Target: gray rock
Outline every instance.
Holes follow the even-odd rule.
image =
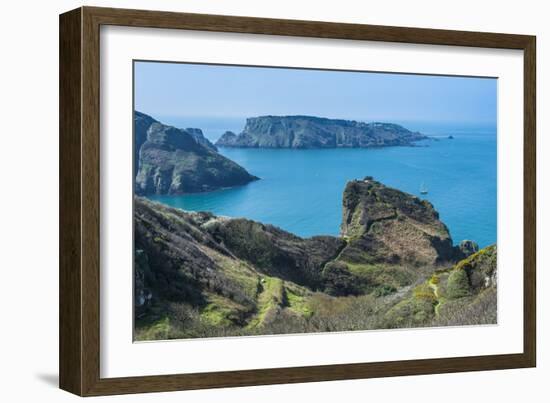
[[[185,131],[191,135],[195,140],[198,143],[213,151],[218,151],[216,146],[207,139],[204,135],[201,129],[195,128],[186,128]]]
[[[259,178],[250,174],[242,167],[217,152],[216,147],[205,138],[200,129],[190,129],[184,130],[162,124],[149,116],[139,112],[135,112],[135,190],[136,194],[178,194],[210,191],[222,188],[244,185]]]
[[[348,182],[343,195],[343,217],[340,234],[348,240],[348,245],[340,255],[341,259],[351,262],[368,264],[379,263],[395,264],[406,263],[416,265],[428,265],[441,263],[453,260],[455,254],[448,228],[439,218],[439,214],[430,202],[422,200],[415,196],[384,185],[370,177],[364,179]]]
[[[358,148],[393,146],[412,146],[416,141],[428,138],[417,132],[413,132],[397,124],[376,122],[368,123],[354,121],[306,116],[263,116],[247,119],[244,130],[238,135],[228,131],[216,142],[216,146],[227,147],[262,148]]]

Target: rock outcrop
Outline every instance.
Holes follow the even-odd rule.
[[[439,220],[439,215],[431,203],[393,188],[387,187],[368,176],[366,179],[348,182],[343,195],[343,219],[341,227],[341,235],[348,240],[348,245],[341,255],[342,260],[347,260],[353,263],[378,263],[432,265],[452,260],[455,252],[449,232],[444,223]]]
[[[475,252],[467,258],[462,260],[454,267],[454,271],[451,273],[462,272],[467,279],[467,292],[473,294],[488,288],[497,286],[497,251],[496,244]]]
[[[430,203],[368,178],[347,183],[343,196],[343,218],[340,237],[324,236],[303,239],[274,226],[242,218],[221,217],[205,212],[185,212],[136,196],[134,200],[135,280],[135,309],[136,337],[141,340],[239,335],[355,330],[424,326],[496,323],[496,292],[497,280],[496,247],[489,247],[475,252],[462,260],[457,258],[476,249],[475,243],[462,243],[461,249],[453,246],[447,229]]]
[[[227,132],[216,142],[216,146],[227,147],[260,148],[298,148],[302,149],[319,148],[359,148],[393,146],[411,146],[416,141],[428,138],[417,132],[412,132],[397,124],[376,122],[370,123],[336,119],[332,119],[309,116],[263,116],[247,119],[244,129],[238,136],[232,132]]]
[[[227,187],[244,185],[259,178],[250,174],[239,165],[218,153],[216,147],[206,139],[200,129],[180,129],[162,124],[149,116],[139,112],[135,112],[135,145],[134,168],[136,173],[135,184],[135,190],[137,194],[178,194],[210,191]]]
[[[449,268],[435,270],[426,280],[418,285],[384,314],[385,327],[397,328],[423,326],[427,325],[438,326],[472,325],[487,324],[496,324],[497,318],[497,250],[495,244],[479,251]]]
[[[150,126],[154,123],[160,123],[150,116],[140,112],[134,110],[134,176],[137,175],[140,161],[140,151],[142,146],[147,140],[147,133]]]
[[[203,133],[201,129],[197,128],[186,128],[185,131],[191,135],[195,140],[196,142],[213,151],[218,151],[217,147],[206,138]]]
[[[479,251],[479,247],[477,243],[471,240],[464,240],[459,243],[459,244],[457,248],[460,253],[462,258],[465,258]]]

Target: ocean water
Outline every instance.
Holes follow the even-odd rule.
[[[439,212],[441,220],[447,225],[455,244],[464,239],[473,239],[482,247],[496,242],[497,209],[497,175],[496,134],[493,128],[447,124],[409,123],[406,127],[435,137],[418,143],[419,147],[391,147],[375,149],[272,150],[266,149],[219,149],[222,154],[236,162],[261,179],[244,186],[207,193],[175,196],[149,196],[154,200],[185,210],[210,211],[218,215],[247,218],[272,224],[303,237],[326,234],[338,236],[342,215],[342,194],[347,181],[371,176],[385,184],[429,200]],[[221,134],[216,130],[211,131],[203,125],[204,134],[214,140]],[[423,182],[428,189],[428,194],[422,196],[419,191]],[[186,127],[194,127],[168,121],[165,123]],[[455,139],[446,138],[451,133]]]

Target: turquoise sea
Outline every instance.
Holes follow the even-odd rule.
[[[218,215],[247,218],[275,225],[303,237],[325,234],[338,235],[342,214],[342,193],[347,181],[370,176],[388,185],[429,200],[439,212],[441,220],[448,225],[455,244],[464,239],[473,239],[482,247],[496,242],[497,209],[497,165],[496,132],[494,128],[473,125],[397,122],[412,130],[418,130],[434,138],[418,143],[419,147],[392,147],[376,149],[277,150],[259,149],[220,149],[221,153],[262,179],[244,186],[207,193],[176,196],[149,196],[154,200],[185,210],[210,211]],[[241,131],[244,121],[236,120],[225,125],[217,120],[210,127],[205,120],[201,122],[162,117],[163,122],[180,127],[201,127],[207,137],[214,141],[225,130]],[[418,190],[423,182],[428,189],[428,194],[422,196]],[[447,139],[450,134],[455,139]]]

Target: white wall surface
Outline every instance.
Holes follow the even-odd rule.
[[[61,0],[53,2],[20,0],[2,3],[0,78],[1,141],[0,156],[0,180],[2,192],[0,198],[0,399],[6,402],[32,401],[61,402],[77,401],[76,397],[57,389],[58,341],[58,14],[81,5],[79,1]],[[531,369],[349,381],[108,397],[100,401],[127,402],[181,401],[198,402],[299,402],[367,401],[408,402],[442,401],[449,403],[470,401],[513,402],[527,400],[531,403],[550,401],[550,393],[547,385],[550,374],[550,316],[545,312],[550,303],[550,275],[545,271],[550,262],[549,244],[549,211],[542,206],[550,204],[550,182],[547,174],[550,170],[550,141],[546,135],[550,129],[550,88],[546,72],[550,71],[550,27],[544,1],[525,0],[521,1],[361,1],[341,0],[328,2],[288,0],[249,1],[243,0],[179,0],[122,0],[118,1],[91,1],[85,4],[90,5],[313,20],[532,34],[537,35],[538,105],[538,309],[538,368]]]

